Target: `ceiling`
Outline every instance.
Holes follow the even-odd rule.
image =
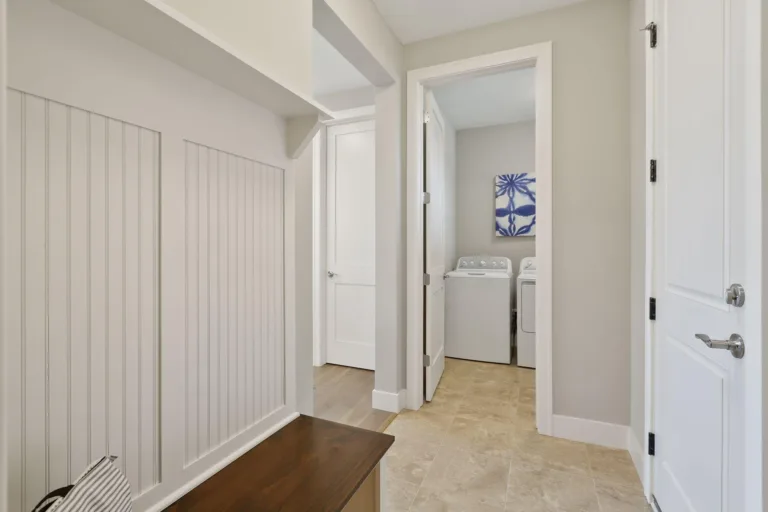
[[[535,68],[526,68],[497,74],[457,81],[432,89],[436,99],[443,114],[455,129],[459,130],[535,120]]]
[[[546,10],[573,4],[585,0],[373,0],[384,19],[399,39],[404,44],[485,25]]]
[[[315,98],[326,96],[341,92],[370,87],[370,82],[325,39],[318,31],[314,30],[312,45],[313,49],[313,90]]]

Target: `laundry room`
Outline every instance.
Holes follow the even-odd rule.
[[[525,66],[446,81],[424,88],[425,134],[425,267],[430,279],[425,295],[425,354],[437,354],[425,370],[425,408],[459,407],[477,398],[476,408],[485,408],[489,414],[514,416],[535,429],[536,376],[536,245],[537,220],[536,129],[536,66]],[[434,275],[443,275],[442,283],[431,283]]]

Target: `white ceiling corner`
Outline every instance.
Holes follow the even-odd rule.
[[[585,0],[373,0],[382,16],[401,42],[405,44],[486,25],[551,9],[567,6]]]
[[[434,96],[442,113],[455,130],[459,130],[529,121],[535,120],[535,68],[525,68],[496,74],[456,81],[433,89]]]

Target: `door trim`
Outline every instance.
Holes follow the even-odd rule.
[[[408,71],[407,82],[407,238],[406,259],[407,335],[406,358],[407,407],[415,410],[420,408],[424,400],[422,356],[423,348],[423,318],[424,304],[422,292],[423,232],[423,215],[421,194],[423,174],[423,117],[425,88],[461,78],[465,78],[524,67],[536,67],[536,142],[537,212],[538,219],[536,245],[538,275],[537,303],[536,407],[537,427],[541,434],[552,435],[553,394],[552,377],[552,50],[551,41],[537,44]]]
[[[327,363],[327,243],[327,127],[375,120],[375,106],[370,106],[334,112],[334,119],[325,121],[313,140],[312,178],[313,184],[313,268],[312,272],[313,280],[313,365],[319,367]]]

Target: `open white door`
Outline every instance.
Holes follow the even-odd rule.
[[[425,117],[425,149],[424,184],[428,199],[424,204],[425,238],[424,264],[426,284],[424,288],[425,310],[425,352],[427,359],[425,366],[425,400],[431,401],[443,372],[445,364],[444,344],[445,318],[445,295],[444,276],[446,271],[445,263],[445,161],[444,120],[431,92],[427,92],[425,99],[426,110]]]
[[[750,345],[760,341],[746,338],[746,353],[743,360],[735,347],[737,335],[745,333],[745,313],[748,309],[750,292],[760,286],[745,273],[749,234],[744,221],[748,213],[743,199],[749,183],[743,160],[744,123],[739,104],[744,86],[743,71],[739,69],[739,16],[741,0],[655,0],[659,32],[658,45],[654,50],[654,142],[659,174],[654,189],[654,292],[658,310],[654,330],[653,424],[655,439],[652,492],[662,512],[738,512],[752,510],[744,504],[745,361],[750,357]],[[737,282],[746,288],[746,304],[740,308],[725,290]],[[729,342],[735,346],[731,351],[725,349]]]
[[[373,370],[375,365],[375,150],[374,121],[365,121],[329,127],[327,133],[327,262],[328,266],[327,297],[327,363]]]

